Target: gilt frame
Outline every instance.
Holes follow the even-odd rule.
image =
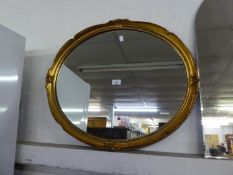
[[[164,28],[158,25],[152,23],[136,21],[132,21],[124,19],[118,19],[106,23],[93,26],[83,30],[75,35],[73,39],[68,40],[61,48],[57,54],[53,63],[51,67],[48,71],[46,78],[46,87],[49,106],[52,114],[54,118],[62,127],[66,132],[75,138],[85,143],[93,146],[99,149],[110,150],[126,150],[130,149],[139,148],[150,145],[159,141],[170,135],[173,132],[183,123],[188,116],[195,102],[198,91],[198,84],[199,80],[196,66],[192,56],[190,52],[183,42],[174,34],[170,32]],[[57,78],[61,67],[64,62],[67,58],[70,53],[78,46],[88,39],[94,36],[102,33],[111,31],[116,30],[134,30],[148,33],[155,36],[161,39],[166,42],[175,49],[181,58],[185,66],[187,78],[187,89],[185,97],[182,104],[176,113],[165,125],[154,132],[139,138],[124,140],[116,140],[99,138],[89,134],[81,130],[71,123],[62,111],[58,101],[56,87]]]

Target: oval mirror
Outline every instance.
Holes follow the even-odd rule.
[[[198,80],[194,63],[190,53],[184,45],[175,35],[170,33],[161,27],[150,23],[136,22],[125,20],[118,20],[89,28],[77,34],[74,39],[68,41],[60,50],[47,76],[47,88],[50,108],[55,118],[69,134],[84,142],[95,146],[98,148],[111,150],[136,148],[148,145],[160,140],[168,135],[181,125],[188,115],[196,97]]]

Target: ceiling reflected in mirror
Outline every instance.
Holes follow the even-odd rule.
[[[169,121],[179,108],[183,102],[187,89],[187,80],[185,67],[180,57],[174,48],[159,38],[146,33],[132,30],[115,30],[108,32],[102,33],[85,41],[71,52],[62,66],[57,81],[57,92],[58,100],[62,110],[70,121],[78,128],[95,136],[110,139],[130,139],[140,137],[155,131]]]

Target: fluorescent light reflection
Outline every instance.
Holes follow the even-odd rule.
[[[0,76],[0,82],[7,82],[18,81],[18,76],[16,75],[14,76]]]
[[[102,110],[99,108],[90,108],[89,107],[88,112],[100,112]]]
[[[78,125],[82,122],[79,121],[72,121],[73,124]]]
[[[85,110],[81,108],[62,108],[62,111],[68,113],[80,113],[85,112]],[[88,112],[99,112],[102,110],[99,108],[90,108],[89,107]]]
[[[72,123],[76,125],[80,125],[82,123],[87,123],[87,119],[85,118],[81,118],[81,120],[71,120]]]
[[[222,111],[228,111],[233,112],[233,106],[222,106],[217,108],[219,109],[217,110]]]
[[[202,119],[202,124],[204,127],[205,128],[221,128],[221,126],[227,126],[231,124],[232,122],[233,124],[233,118],[231,117],[207,117]]]
[[[81,122],[83,122],[87,123],[87,118],[83,118],[82,117]]]
[[[0,107],[0,112],[2,113],[7,111],[7,108],[5,107]]]
[[[170,113],[168,112],[160,112],[160,115],[170,115]]]
[[[79,113],[85,111],[83,109],[79,108],[62,108],[63,113],[64,112],[71,113]]]
[[[159,110],[156,108],[118,108],[113,110],[116,112],[156,112]]]

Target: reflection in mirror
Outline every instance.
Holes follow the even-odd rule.
[[[209,158],[213,158],[232,159],[233,155],[233,94],[233,80],[232,76],[233,72],[233,20],[233,0],[206,0],[200,8],[197,18],[197,35],[200,72],[201,97],[202,103],[202,119],[204,135],[205,151],[205,156]]]
[[[146,33],[132,30],[117,30],[109,32],[103,33],[89,39],[73,50],[62,66],[57,81],[57,94],[59,103],[63,112],[72,123],[80,129],[93,135],[99,137],[113,139],[130,139],[140,137],[153,132],[164,125],[178,110],[185,96],[187,87],[187,81],[185,67],[180,57],[172,47],[161,39]]]

